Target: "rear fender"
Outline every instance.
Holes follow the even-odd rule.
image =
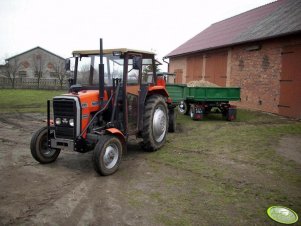
[[[169,96],[167,91],[165,87],[163,86],[150,86],[148,90],[148,96],[158,94],[163,96],[164,97],[168,98]]]

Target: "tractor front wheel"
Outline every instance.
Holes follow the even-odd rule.
[[[166,135],[168,130],[168,126],[169,122],[167,105],[163,97],[159,95],[154,95],[147,99],[145,107],[143,122],[143,128],[142,135],[143,141],[142,146],[144,150],[150,151],[154,151],[158,149],[164,145],[166,139]]]
[[[118,169],[121,162],[122,155],[123,151],[123,146],[119,138],[113,135],[103,135],[96,145],[94,149],[93,156],[93,162],[95,170],[101,175],[105,176],[110,175],[116,172]]]
[[[30,145],[31,153],[34,159],[43,164],[45,164],[53,162],[56,160],[60,153],[60,149],[49,148],[48,146],[47,127],[43,127],[34,133],[32,137]]]

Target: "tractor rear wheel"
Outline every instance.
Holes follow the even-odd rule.
[[[119,138],[115,136],[110,134],[110,135],[103,135],[96,145],[93,152],[93,162],[95,170],[101,175],[105,176],[110,175],[116,172],[118,169],[121,162],[123,150],[123,146]]]
[[[60,153],[60,149],[49,148],[48,146],[47,127],[43,127],[34,133],[32,137],[30,145],[31,153],[34,159],[43,164],[45,164],[53,162],[56,160]]]
[[[145,109],[143,121],[143,127],[142,136],[143,140],[142,145],[143,149],[149,151],[153,151],[157,150],[164,145],[166,139],[166,135],[168,130],[168,126],[169,122],[167,105],[164,99],[161,95],[154,95],[147,99],[145,106]]]

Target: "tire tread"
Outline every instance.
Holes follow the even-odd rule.
[[[40,138],[41,134],[45,132],[46,129],[47,131],[47,126],[45,126],[36,131],[33,135],[31,139],[30,145],[31,153],[34,159],[42,164],[52,163],[52,162],[56,161],[56,160],[60,153],[60,149],[56,149],[56,153],[50,158],[46,158],[42,156],[39,156],[37,148],[37,142],[39,141],[38,139]]]
[[[152,119],[152,114],[156,105],[161,104],[163,105],[165,109],[167,122],[166,123],[166,132],[167,134],[169,121],[168,116],[167,105],[164,99],[161,95],[153,95],[147,99],[145,105],[145,109],[143,121],[143,127],[142,136],[143,140],[142,144],[142,148],[147,151],[155,151],[159,149],[164,143],[166,139],[166,134],[165,136],[163,140],[159,144],[153,139],[152,130],[151,132],[152,125],[151,127]]]

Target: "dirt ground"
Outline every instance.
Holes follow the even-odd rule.
[[[164,160],[164,149],[157,154],[143,152],[135,142],[131,141],[118,172],[112,176],[104,177],[98,176],[94,171],[91,160],[91,153],[81,154],[63,150],[54,164],[42,165],[38,163],[31,157],[29,146],[32,133],[43,125],[44,116],[40,114],[21,113],[23,114],[0,114],[0,225],[158,225],[277,225],[264,215],[268,204],[276,204],[277,199],[271,198],[273,202],[268,201],[267,194],[278,191],[271,185],[277,183],[273,180],[266,178],[264,173],[256,171],[256,164],[249,164],[241,160],[237,165],[234,159],[223,156],[217,160],[208,153],[201,152],[196,154],[191,151],[191,155],[201,156],[206,162],[212,161],[207,167],[225,168],[223,176],[219,176],[219,171],[195,173],[193,168],[186,170],[163,161],[156,160],[156,155]],[[288,188],[289,193],[294,193],[293,196],[279,198],[277,202],[286,204],[290,202],[300,208],[300,200],[295,203],[292,200],[301,198],[300,191],[300,156],[301,144],[299,135],[282,137],[277,150],[281,156],[285,155],[281,147],[289,149],[288,159],[297,162],[292,163],[296,168],[297,175],[293,178],[298,182]],[[180,132],[168,137],[167,153],[174,153],[178,156],[185,158],[184,150],[180,148],[173,148],[172,143],[178,136],[182,136]],[[252,201],[245,199],[238,201],[238,197],[244,197],[245,194],[251,195]],[[242,209],[258,208],[255,212],[246,213]],[[277,182],[282,183],[282,178]],[[284,191],[286,185],[282,185]]]

